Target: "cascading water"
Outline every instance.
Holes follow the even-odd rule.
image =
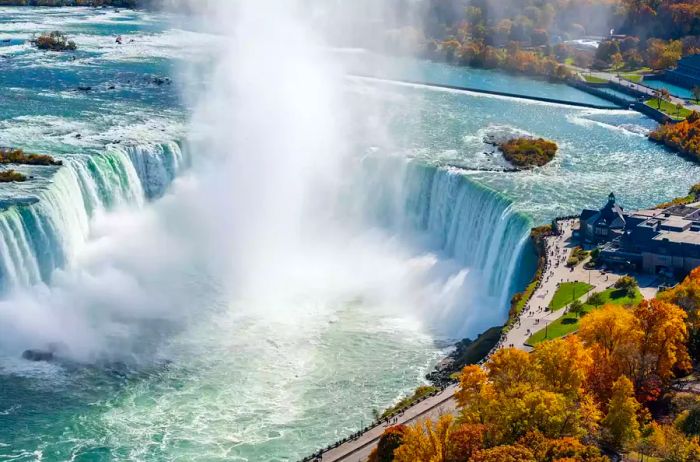
[[[180,171],[189,165],[189,159],[185,157],[184,152],[180,145],[174,142],[154,145],[141,145],[125,148],[134,166],[143,186],[147,199],[153,199],[161,196]]]
[[[182,168],[186,166],[185,155],[177,142],[126,147],[110,146],[102,153],[91,156],[76,156],[64,160],[64,166],[56,169],[50,185],[37,194],[38,201],[30,205],[13,205],[0,213],[0,286],[5,291],[42,282],[48,283],[54,270],[70,263],[70,258],[77,247],[88,238],[90,218],[99,210],[110,210],[123,206],[141,207],[145,200],[160,196]]]
[[[499,322],[499,313],[502,321],[507,304],[519,280],[524,259],[528,233],[532,226],[531,218],[513,210],[511,200],[499,193],[472,181],[457,169],[437,167],[413,160],[371,156],[363,160],[361,181],[356,190],[370,192],[361,207],[371,220],[401,234],[420,238],[423,244],[444,254],[469,270],[469,277],[480,294],[471,294],[479,303],[488,303],[492,320]],[[451,333],[455,335],[464,334],[464,320],[470,318],[466,308],[475,303],[469,303],[465,306],[445,306],[441,318],[455,319]]]

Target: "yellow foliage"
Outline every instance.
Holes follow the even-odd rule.
[[[533,361],[540,373],[544,388],[551,390],[556,390],[562,393],[578,395],[582,393],[587,372],[592,364],[592,356],[577,336],[570,336],[564,339],[558,339],[538,344],[533,355]]]
[[[627,377],[623,376],[617,380],[613,386],[612,395],[608,408],[608,413],[602,422],[608,442],[615,448],[624,450],[637,442],[640,436],[639,424],[637,419],[637,415],[640,405],[634,397],[634,388],[631,381]]]
[[[437,422],[426,420],[423,424],[407,427],[403,436],[403,442],[401,446],[394,451],[394,462],[446,462],[448,451],[448,439],[453,426],[453,417],[449,413],[440,417]]]

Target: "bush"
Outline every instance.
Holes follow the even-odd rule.
[[[558,149],[557,144],[551,141],[540,138],[536,139],[528,137],[521,137],[509,140],[503,143],[499,144],[499,148],[503,153],[505,158],[513,165],[520,168],[527,168],[546,165],[553,159]]]
[[[27,180],[27,177],[21,173],[17,172],[14,170],[7,170],[3,171],[0,171],[0,183],[13,182],[23,182]]]
[[[680,423],[680,429],[687,435],[691,436],[695,436],[700,435],[700,409],[695,408],[690,410],[689,410]]]
[[[56,160],[52,157],[47,155],[33,154],[26,154],[22,149],[0,149],[0,164],[8,164],[13,163],[17,164],[38,165],[48,166],[49,165],[62,165],[62,161]]]
[[[411,406],[415,403],[437,391],[439,391],[438,388],[431,386],[420,386],[414,391],[413,395],[405,398],[400,401],[395,406],[391,407],[386,410],[381,414],[380,419],[388,418],[388,417],[405,409]]]
[[[596,306],[600,306],[604,304],[605,301],[604,298],[600,292],[596,292],[592,294],[591,294],[586,303],[590,305]]]
[[[586,259],[588,255],[588,253],[580,247],[575,247],[572,251],[567,261],[566,265],[569,267],[574,267]]]
[[[630,276],[624,276],[615,282],[614,287],[617,289],[623,290],[627,295],[627,296],[631,297],[635,295],[638,284],[634,278]]]
[[[37,48],[41,50],[56,51],[60,52],[65,51],[75,51],[77,47],[74,41],[68,39],[66,35],[58,31],[53,31],[53,32],[42,34],[37,39],[32,40],[32,44]]]

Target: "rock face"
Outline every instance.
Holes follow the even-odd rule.
[[[29,350],[25,350],[22,354],[22,358],[27,360],[36,362],[45,361],[47,362],[53,360],[54,356],[53,352],[44,350],[39,350],[31,349]]]

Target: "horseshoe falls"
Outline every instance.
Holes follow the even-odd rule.
[[[331,49],[293,9],[269,8],[270,2],[241,2],[240,18],[227,9],[201,23],[179,13],[87,8],[0,8],[0,145],[54,156],[63,166],[11,166],[29,177],[25,183],[0,183],[0,461],[216,460],[261,461],[297,460],[366,426],[375,410],[387,408],[422,383],[449,343],[506,321],[510,298],[533,274],[533,254],[528,241],[529,228],[604,202],[611,189],[626,208],[641,208],[684,194],[700,173],[699,167],[648,142],[644,135],[654,123],[633,112],[592,110],[445,90],[387,80],[428,81],[595,103],[594,97],[547,82],[406,59],[381,58],[363,50]],[[555,139],[561,148],[551,165],[525,172],[502,172],[506,161],[483,140],[511,132]],[[34,33],[63,30],[79,47],[73,54],[41,52],[29,44]],[[53,350],[52,361],[32,362],[21,358],[25,349]]]

